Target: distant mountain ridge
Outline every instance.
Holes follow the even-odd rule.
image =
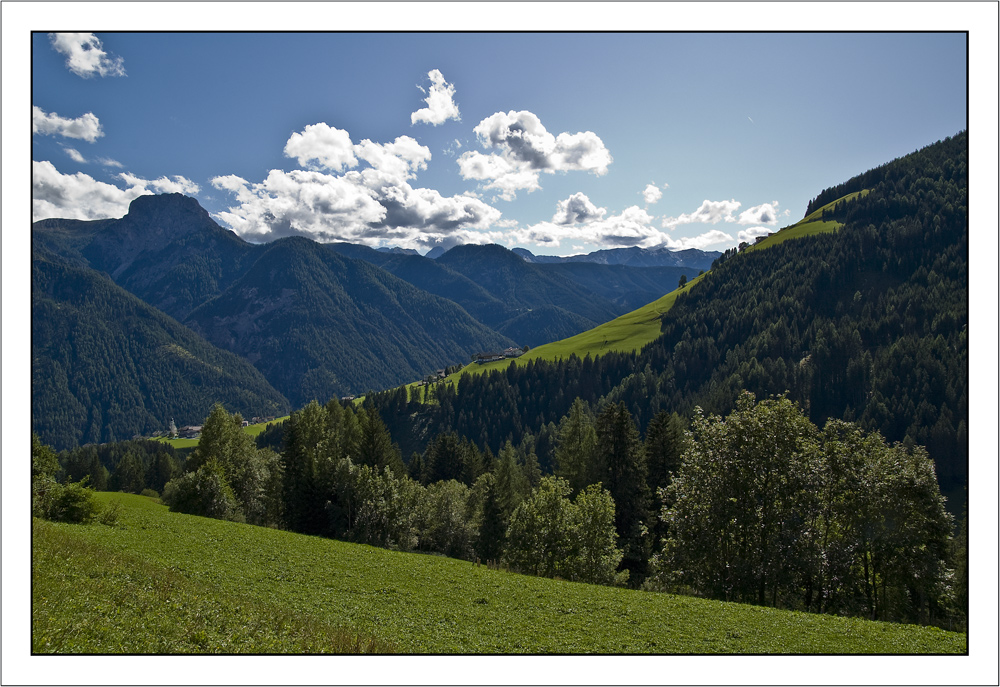
[[[145,195],[134,200],[123,218],[92,221],[49,219],[32,224],[34,259],[78,271],[75,283],[109,281],[134,296],[175,322],[156,338],[188,341],[175,348],[163,342],[158,350],[189,350],[196,339],[206,351],[215,347],[237,355],[263,375],[266,382],[258,392],[282,407],[391,387],[465,360],[476,352],[547,343],[585,331],[656,299],[675,288],[682,271],[693,278],[696,266],[637,267],[633,264],[679,259],[642,250],[597,252],[591,261],[530,262],[527,251],[514,252],[498,245],[462,245],[440,253],[436,260],[401,248],[374,249],[354,244],[322,244],[303,237],[291,237],[264,244],[251,244],[216,223],[195,199],[180,194]],[[166,379],[158,376],[146,396],[136,396],[130,407],[116,410],[103,426],[72,430],[78,440],[96,440],[148,427],[149,418],[180,407],[171,401],[151,405],[153,396],[171,397],[155,387]],[[116,296],[92,311],[93,325],[105,333],[117,330],[125,301]],[[93,369],[95,378],[106,379],[96,357],[78,358],[71,347],[59,353],[58,369]],[[39,383],[39,408],[57,406],[65,391]],[[61,306],[44,307],[50,325],[65,332],[70,311]],[[36,347],[33,368],[36,372],[54,364],[53,351]],[[116,359],[125,349],[111,347],[105,369],[128,368],[129,361]],[[83,398],[94,392],[82,378],[74,393]],[[712,254],[696,251],[688,257],[710,261]],[[72,439],[64,432],[59,445]]]
[[[419,288],[370,263],[337,254],[327,246],[299,237],[261,245],[250,244],[215,223],[194,199],[177,194],[136,198],[124,218],[91,222],[51,219],[32,224],[33,256],[60,272],[75,271],[71,283],[108,283],[97,291],[103,294],[122,287],[149,307],[137,321],[161,322],[155,338],[161,351],[205,350],[199,358],[235,353],[267,378],[257,377],[258,391],[280,408],[393,386],[467,359],[473,352],[505,348],[518,343],[477,320],[455,303]],[[132,357],[149,355],[107,342],[131,337],[119,328],[131,301],[116,296],[98,306],[89,307],[86,328],[73,305],[73,288],[64,289],[62,302],[43,297],[38,280],[45,271],[33,272],[34,313],[44,312],[45,331],[78,331],[89,340],[103,341],[103,351],[81,351],[72,338],[61,345],[42,335],[33,338],[33,402],[37,402],[36,426],[52,436],[45,441],[64,447],[75,441],[102,441],[152,430],[150,417],[197,415],[200,420],[211,404],[193,414],[181,407],[166,386],[188,385],[191,367],[174,368],[173,377],[140,375],[136,384],[144,392],[130,396],[128,403],[95,400],[109,390],[110,371],[134,367]],[[44,427],[45,419],[67,414],[57,409],[76,405],[66,400],[65,377],[70,377],[71,394],[114,409],[86,421],[60,421],[58,433]],[[390,260],[425,259],[408,254],[371,251]],[[236,403],[217,387],[205,387],[214,400]],[[84,377],[72,370],[94,370]],[[96,327],[100,335],[82,333]]]
[[[681,253],[681,258],[657,257],[651,252],[646,262],[676,262],[686,255],[692,258],[690,266],[667,265],[644,267],[613,263],[614,256],[625,259],[625,253],[613,253],[604,263],[561,259],[537,262],[525,259],[530,252],[516,248],[512,251],[495,244],[466,244],[441,253],[437,259],[374,249],[356,244],[334,243],[324,245],[341,254],[370,262],[423,289],[456,302],[475,318],[519,343],[534,346],[574,335],[656,300],[676,287],[682,275],[692,279],[719,254],[699,251]]]
[[[633,267],[681,267],[707,271],[711,265],[722,253],[717,251],[703,251],[696,249],[673,250],[663,246],[649,248],[631,247],[598,250],[588,254],[562,257],[558,256],[536,256],[526,249],[518,247],[512,251],[528,262],[542,264],[573,263],[592,263],[608,265],[623,265]]]

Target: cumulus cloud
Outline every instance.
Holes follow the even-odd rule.
[[[126,214],[130,203],[138,196],[174,192],[193,194],[199,191],[198,185],[183,176],[163,177],[153,180],[146,180],[128,173],[121,173],[116,176],[126,184],[125,188],[99,181],[84,173],[62,174],[50,161],[32,161],[32,211],[33,221],[48,218],[62,218],[88,220],[112,218],[120,218]]]
[[[459,169],[463,178],[490,182],[482,186],[483,190],[492,190],[497,192],[497,197],[507,201],[515,199],[517,190],[526,190],[530,192],[541,188],[539,182],[539,173],[535,170],[524,168],[497,155],[486,155],[477,151],[470,151],[463,154],[458,160]]]
[[[104,135],[99,119],[90,111],[75,119],[61,117],[56,113],[47,113],[37,106],[32,107],[32,134],[54,135],[83,140],[92,143],[98,138]]]
[[[48,218],[62,218],[86,220],[123,217],[127,212],[129,204],[138,196],[152,193],[142,184],[130,184],[128,188],[122,189],[114,185],[98,181],[86,174],[78,173],[69,175],[60,173],[50,161],[32,161],[32,221]]]
[[[128,173],[121,173],[116,175],[132,187],[140,188],[144,190],[151,188],[150,192],[161,193],[180,193],[190,195],[198,193],[200,189],[196,183],[180,175],[169,177],[164,176],[157,179],[148,181]]]
[[[77,162],[77,163],[84,164],[87,162],[86,158],[78,151],[76,149],[65,147],[64,150],[70,158]]]
[[[569,205],[569,200],[587,198],[582,193],[560,203],[560,210],[551,222],[543,222],[509,232],[507,243],[533,243],[553,248],[560,247],[565,241],[574,246],[587,244],[605,247],[623,247],[638,246],[644,248],[662,246],[675,250],[692,248],[703,249],[722,245],[731,246],[736,244],[731,234],[715,229],[693,237],[674,238],[668,233],[654,226],[654,218],[645,209],[632,205],[618,214],[605,217],[603,209],[591,219],[577,223],[560,222],[564,205]]]
[[[698,209],[691,213],[664,219],[662,223],[663,227],[671,229],[681,224],[704,223],[716,224],[721,221],[730,222],[735,222],[736,218],[732,215],[742,204],[733,199],[726,201],[711,201],[706,199]]]
[[[442,73],[436,68],[427,73],[431,83],[428,96],[425,100],[427,106],[411,113],[411,124],[426,123],[436,126],[450,119],[461,121],[459,109],[454,101],[455,86],[446,82]],[[422,92],[427,93],[422,87],[418,86]]]
[[[239,205],[217,215],[235,231],[248,238],[267,240],[295,234],[311,236],[318,239],[335,240],[342,234],[364,229],[371,223],[382,221],[386,210],[377,203],[372,192],[345,178],[309,170],[271,170],[264,181],[254,184],[234,175],[213,178],[211,182],[214,187],[234,194]]]
[[[323,169],[338,172],[356,167],[360,160],[368,163],[371,167],[392,177],[400,179],[411,179],[418,170],[425,169],[431,157],[430,149],[408,136],[397,137],[393,143],[379,144],[366,139],[357,144],[353,143],[348,132],[322,123],[306,125],[302,132],[295,132],[289,137],[284,149],[285,156],[296,159],[301,166],[317,171]]]
[[[67,57],[66,66],[74,73],[84,78],[89,78],[96,75],[105,76],[126,76],[122,57],[110,57],[104,50],[102,43],[93,33],[49,33],[49,39],[54,49]]]
[[[293,133],[285,144],[284,155],[291,158],[295,158],[301,167],[311,167],[314,160],[320,167],[338,171],[346,167],[354,167],[357,163],[349,132],[321,123],[307,125],[303,131]]]
[[[612,161],[612,157],[600,138],[594,132],[561,133],[556,137],[546,130],[537,116],[528,111],[496,112],[482,121],[474,129],[480,144],[485,148],[495,148],[500,152],[487,154],[471,151],[465,153],[457,160],[463,178],[491,182],[483,188],[497,190],[503,200],[513,200],[518,190],[532,191],[540,188],[539,179],[540,172],[588,171],[597,175],[604,175]]]
[[[617,215],[604,217],[604,208],[590,221],[576,224],[552,222],[542,222],[510,233],[509,237],[516,243],[535,243],[551,247],[557,247],[565,240],[614,247],[639,245],[645,247],[661,243],[668,237],[652,225],[653,219],[645,210],[636,206],[631,206]],[[560,215],[558,211],[555,220]]]
[[[596,207],[585,194],[578,192],[566,199],[558,202],[556,212],[552,219],[552,223],[559,225],[569,225],[589,222],[601,219],[606,213],[606,209]]]
[[[748,209],[740,214],[738,221],[741,224],[775,224],[779,215],[778,206],[778,201],[773,201],[770,203],[765,203]]]
[[[687,237],[676,240],[670,238],[664,242],[666,246],[674,250],[694,248],[701,250],[713,247],[730,246],[734,245],[734,238],[729,234],[720,230],[714,229],[694,237]]]
[[[738,241],[741,242],[754,243],[757,237],[766,236],[773,232],[771,230],[765,227],[753,227],[745,230],[741,230],[738,234]]]
[[[467,243],[495,240],[501,236],[482,233],[500,219],[501,213],[472,194],[447,197],[432,189],[416,188],[409,183],[431,158],[430,150],[407,135],[384,145],[366,139],[354,145],[347,132],[318,123],[290,136],[284,152],[304,166],[315,165],[313,169],[292,171],[272,170],[264,181],[255,184],[234,175],[212,178],[211,185],[234,195],[238,204],[216,215],[238,233],[253,240],[271,240],[290,235],[301,235],[322,241],[346,241],[376,246],[387,241],[403,247],[427,248],[452,242]]]
[[[662,198],[662,192],[658,187],[653,184],[648,184],[642,193],[646,204],[654,204]]]
[[[375,169],[391,177],[401,179],[409,179],[414,177],[416,172],[426,168],[431,156],[429,148],[421,145],[414,139],[408,136],[401,136],[396,138],[394,142],[389,144],[378,144],[366,139],[354,147],[355,154]]]

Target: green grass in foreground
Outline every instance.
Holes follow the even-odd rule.
[[[33,648],[35,652],[241,652],[370,651],[417,653],[965,653],[966,635],[933,628],[870,622],[522,576],[438,556],[399,553],[281,531],[170,513],[165,507],[141,496],[100,494],[101,501],[121,500],[123,511],[119,526],[69,525],[35,521],[33,548]]]

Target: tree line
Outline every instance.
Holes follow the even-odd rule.
[[[690,425],[677,414],[659,413],[642,438],[633,417],[621,402],[594,407],[578,398],[556,426],[552,469],[541,470],[531,440],[516,446],[507,441],[497,455],[451,433],[439,435],[406,465],[378,413],[335,401],[322,405],[312,402],[285,421],[281,452],[259,447],[241,428],[241,418],[216,405],[205,421],[202,438],[180,475],[165,483],[161,499],[174,511],[273,527],[398,550],[432,552],[533,574],[593,583],[625,585],[812,612],[854,615],[874,619],[962,626],[967,600],[964,546],[944,505],[929,456],[922,447],[892,444],[852,423],[832,419],[820,431],[799,406],[783,396],[760,401],[746,391],[726,418],[696,410]],[[35,514],[57,518],[50,507]]]

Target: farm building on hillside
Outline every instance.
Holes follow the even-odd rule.
[[[179,429],[177,433],[179,438],[191,439],[198,438],[202,430],[202,426],[186,426]]]
[[[476,353],[472,357],[472,361],[481,364],[503,360],[507,358],[514,358],[524,354],[525,349],[514,347],[510,347],[501,352]]]

